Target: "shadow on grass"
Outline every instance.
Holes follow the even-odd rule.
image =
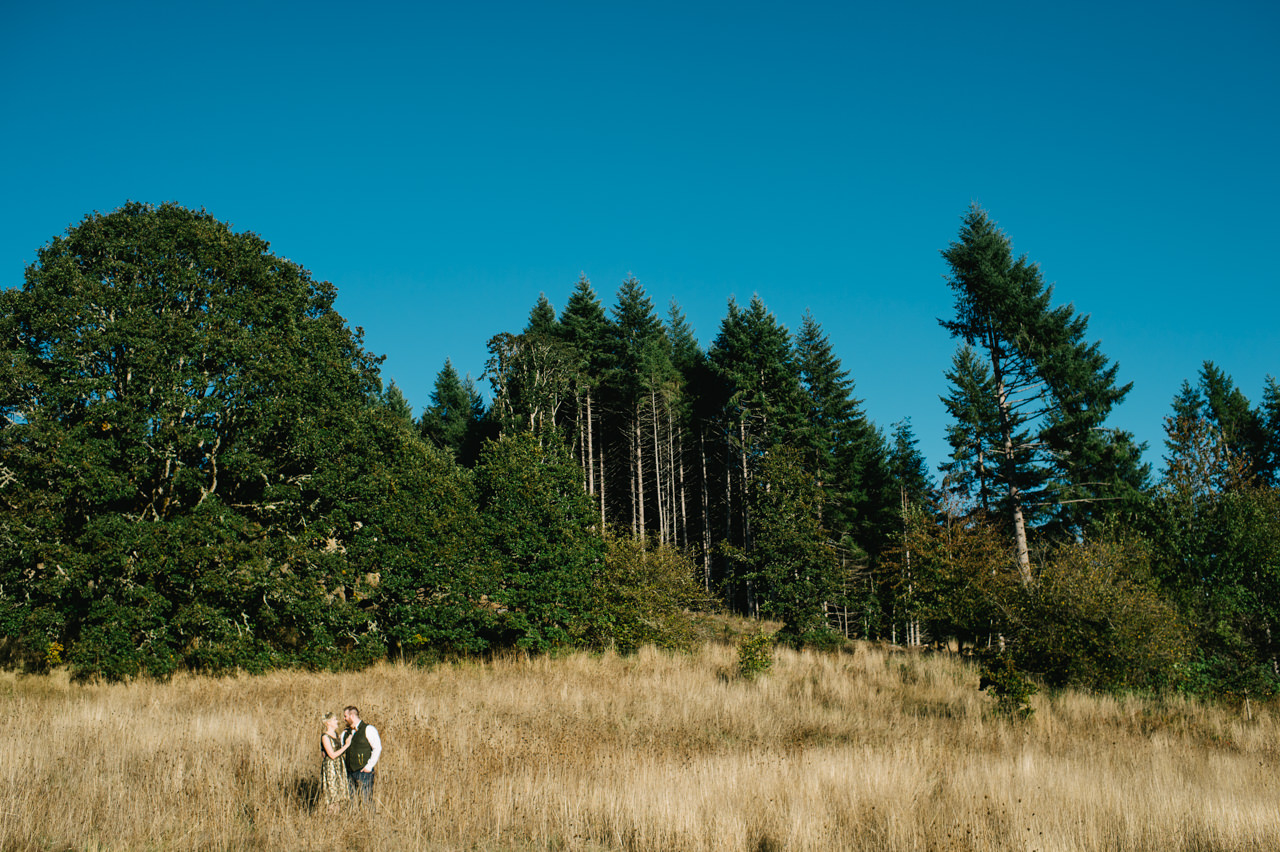
[[[291,786],[292,799],[295,805],[303,810],[312,811],[316,809],[320,794],[320,780],[312,775],[295,779]]]

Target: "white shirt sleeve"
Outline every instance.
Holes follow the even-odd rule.
[[[368,740],[372,748],[372,754],[368,762],[363,768],[364,772],[373,770],[380,758],[382,750],[382,746],[379,733],[374,726],[366,724],[365,733]]]

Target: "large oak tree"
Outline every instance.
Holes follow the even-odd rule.
[[[0,292],[0,469],[0,630],[35,654],[53,659],[61,646],[79,674],[119,677],[145,672],[162,675],[183,664],[199,668],[345,665],[375,658],[384,651],[378,603],[382,566],[408,556],[387,551],[417,541],[396,458],[410,458],[392,448],[414,439],[404,418],[391,417],[380,399],[379,363],[333,308],[336,288],[277,255],[255,234],[235,232],[203,211],[131,203],[112,213],[91,215],[40,250],[21,287]],[[458,601],[423,577],[425,599]]]

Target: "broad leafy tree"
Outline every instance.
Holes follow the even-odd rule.
[[[605,546],[591,500],[582,487],[581,472],[558,439],[541,439],[529,432],[512,433],[486,444],[476,469],[476,484],[482,529],[491,554],[495,582],[489,599],[499,622],[498,642],[540,652],[585,641],[592,633],[591,593],[604,564]]]
[[[377,361],[332,308],[336,289],[270,252],[267,243],[251,233],[236,233],[204,212],[132,203],[110,214],[94,214],[41,248],[21,288],[0,292],[0,416],[0,459],[5,483],[0,500],[0,617],[7,633],[39,655],[42,645],[62,644],[81,675],[167,674],[177,666],[258,668],[290,662],[329,666],[377,657],[383,650],[376,612],[377,574],[377,507],[350,477],[365,470],[369,430],[400,429],[381,401]]]

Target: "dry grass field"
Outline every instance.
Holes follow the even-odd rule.
[[[387,664],[355,675],[290,673],[221,679],[180,676],[168,683],[76,686],[62,676],[0,676],[0,702],[11,742],[0,765],[0,850],[705,850],[711,852],[778,850],[1268,850],[1280,849],[1280,714],[1274,704],[1241,712],[1176,700],[1118,699],[1071,694],[1035,698],[1035,715],[1023,724],[993,716],[972,670],[946,656],[910,655],[867,646],[833,656],[777,650],[774,670],[753,682],[736,677],[736,648],[711,642],[695,654],[588,655],[457,664],[425,669]],[[321,714],[354,702],[381,731],[387,748],[379,770],[377,814],[350,809],[335,818],[313,808]]]

